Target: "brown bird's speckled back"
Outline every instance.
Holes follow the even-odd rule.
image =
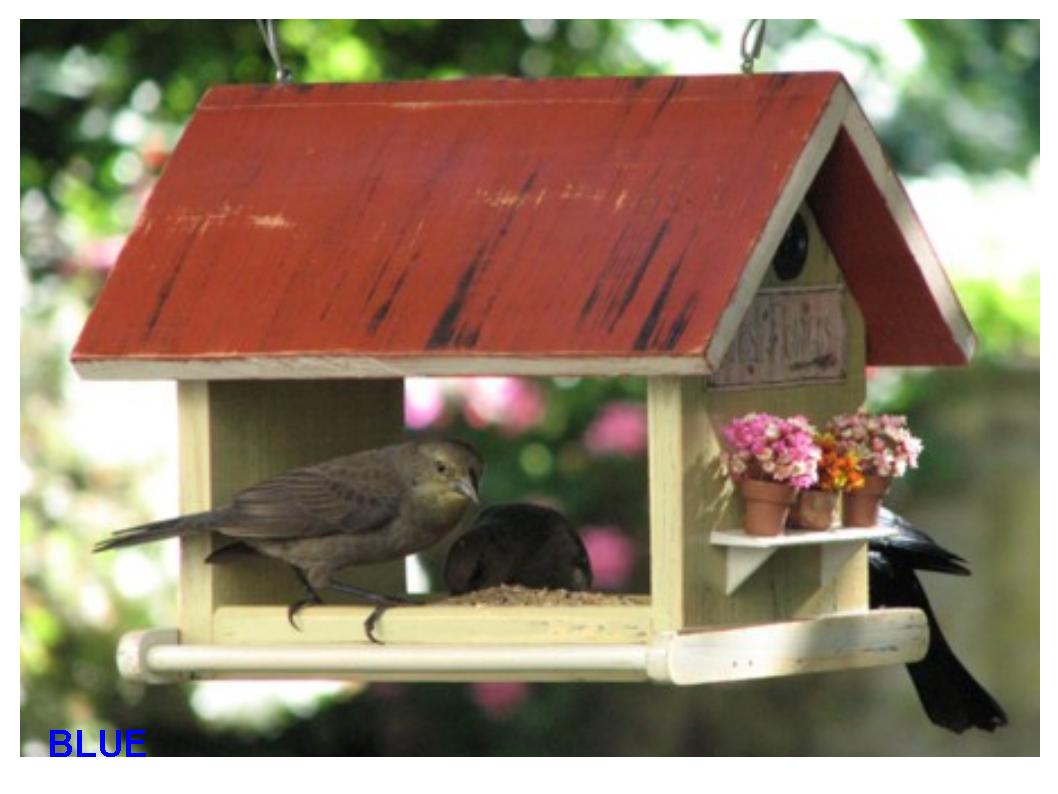
[[[477,499],[477,488],[485,462],[472,446],[460,441],[430,441],[405,443],[356,453],[281,474],[239,491],[228,507],[122,530],[96,546],[96,552],[177,536],[212,531],[242,543],[259,552],[282,560],[296,567],[311,591],[333,585],[334,574],[345,566],[393,560],[427,548],[457,526]]]

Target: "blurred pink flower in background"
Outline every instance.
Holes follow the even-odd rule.
[[[584,444],[590,452],[597,454],[615,454],[631,456],[642,454],[646,450],[647,436],[647,420],[644,406],[638,403],[628,402],[611,402],[603,407],[585,433]]]
[[[411,429],[421,429],[434,425],[444,418],[446,399],[451,399],[462,406],[464,417],[468,424],[478,429],[495,424],[508,435],[518,434],[540,423],[544,417],[546,406],[540,387],[530,380],[512,377],[469,377],[465,378],[407,378],[405,384],[405,423]]]
[[[591,564],[593,575],[593,587],[606,590],[615,590],[621,588],[628,582],[636,563],[636,549],[633,540],[614,526],[595,526],[589,525],[580,529],[580,536],[586,547]]]
[[[471,696],[476,705],[491,718],[498,720],[509,718],[527,698],[530,691],[529,685],[524,682],[479,682],[471,684]]]
[[[391,682],[375,682],[370,685],[371,692],[377,697],[386,700],[397,700],[402,698],[409,692],[409,685],[401,683]]]
[[[125,236],[113,236],[105,238],[97,239],[80,246],[76,256],[76,267],[99,271],[109,271],[115,264],[119,253],[125,242]]]
[[[457,382],[464,399],[464,417],[471,426],[480,428],[490,424],[498,424],[502,430],[510,434],[522,432],[538,424],[543,418],[545,406],[539,387],[529,380],[512,377],[481,377],[461,379]]]
[[[170,147],[167,142],[164,135],[156,132],[145,139],[140,148],[140,156],[146,166],[156,172],[160,172],[170,156]]]
[[[442,380],[431,378],[417,378],[413,377],[405,379],[404,400],[404,413],[406,425],[413,429],[422,429],[435,423],[443,415],[445,405]]]

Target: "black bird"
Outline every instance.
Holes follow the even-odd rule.
[[[257,552],[290,563],[306,590],[306,597],[290,606],[287,619],[297,629],[294,616],[305,605],[323,603],[318,591],[325,589],[353,594],[378,606],[364,625],[368,636],[374,642],[373,627],[385,606],[408,601],[375,593],[335,580],[335,576],[343,567],[398,559],[431,546],[457,526],[478,498],[478,483],[485,462],[477,451],[463,442],[452,440],[410,442],[356,453],[275,476],[236,493],[229,506],[121,530],[94,546],[97,552],[181,536],[214,532],[235,542],[214,552],[207,562],[231,561],[248,552]]]
[[[444,573],[447,588],[455,595],[501,585],[519,585],[530,588],[585,590],[591,586],[592,573],[586,549],[571,523],[560,513],[552,509],[527,503],[512,503],[491,506],[478,515],[472,528],[456,541],[448,553]]]
[[[1007,723],[1007,717],[1001,706],[971,675],[953,653],[941,631],[916,571],[931,571],[962,576],[970,575],[965,560],[941,547],[926,534],[898,515],[882,507],[878,524],[898,529],[897,535],[873,541],[869,545],[869,583],[871,607],[914,607],[922,610],[927,617],[929,628],[929,643],[926,655],[921,661],[906,665],[927,717],[936,725],[961,733],[972,727],[991,732]]]

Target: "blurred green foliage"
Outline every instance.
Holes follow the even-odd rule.
[[[1039,272],[1026,276],[1014,283],[1002,283],[981,279],[960,279],[956,286],[962,304],[972,321],[979,342],[978,357],[989,360],[1017,358],[1035,361],[1039,356],[1040,318],[1040,281]]]
[[[909,83],[900,100],[900,112],[879,130],[902,173],[926,173],[940,163],[954,163],[968,173],[979,174],[1002,170],[1022,172],[1039,156],[1040,96],[1040,44],[1038,20],[993,20],[968,24],[960,20],[914,20],[911,27],[920,40],[926,42],[926,68]]]
[[[954,632],[974,668],[1010,708],[1016,725],[998,737],[948,737],[925,723],[902,670],[799,679],[689,691],[606,685],[537,686],[506,716],[485,708],[482,692],[463,686],[355,686],[306,709],[291,708],[270,721],[232,725],[204,720],[193,687],[145,687],[118,680],[112,666],[116,638],[128,627],[172,624],[175,595],[157,549],[127,553],[125,565],[143,565],[160,584],[141,596],[123,595],[114,585],[117,557],[93,558],[86,551],[105,531],[152,517],[136,471],[101,464],[66,439],[69,347],[143,201],[204,89],[219,82],[268,82],[272,71],[254,22],[48,20],[21,23],[21,256],[26,281],[22,302],[22,492],[21,683],[23,752],[39,752],[50,728],[146,728],[151,754],[463,753],[540,754],[593,753],[1038,752],[1038,609],[1025,591],[1025,557],[994,542],[1004,528],[1020,539],[1031,568],[1039,521],[1031,515],[1038,454],[1039,278],[1011,286],[964,281],[957,286],[980,337],[983,364],[968,371],[903,378],[886,372],[873,386],[878,405],[907,411],[928,442],[923,467],[895,493],[900,507],[940,521],[939,538],[980,563],[973,582],[937,583],[938,606],[956,614]],[[879,127],[899,170],[910,175],[953,169],[977,180],[1005,172],[1025,174],[1039,154],[1039,22],[1007,21],[919,21],[909,25],[926,55],[920,70],[896,87],[896,109]],[[638,75],[665,70],[635,47],[636,21],[284,20],[278,24],[283,54],[298,81],[379,80],[494,75]],[[646,523],[644,455],[592,452],[584,439],[609,405],[642,403],[643,383],[635,380],[580,380],[537,383],[545,411],[538,422],[514,434],[495,421],[468,423],[463,397],[449,395],[443,423],[479,444],[489,461],[488,498],[495,502],[532,495],[549,498],[580,523],[613,524],[642,540]],[[766,58],[822,32],[814,21],[776,21],[770,26]],[[666,21],[666,28],[719,47],[719,28],[699,21]],[[890,54],[837,36],[835,42],[881,72]],[[1014,680],[1001,676],[1009,647],[1022,647]],[[1017,520],[973,507],[983,500],[1018,511]],[[646,557],[641,557],[629,588],[645,587]],[[974,612],[953,607],[972,602],[985,630],[974,624]],[[1015,610],[999,612],[988,599],[992,595]]]

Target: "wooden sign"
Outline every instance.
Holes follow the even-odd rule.
[[[753,300],[718,370],[706,378],[709,387],[736,388],[816,382],[832,382],[844,379],[847,365],[847,332],[843,305],[844,289],[841,285],[815,288],[762,289]]]

